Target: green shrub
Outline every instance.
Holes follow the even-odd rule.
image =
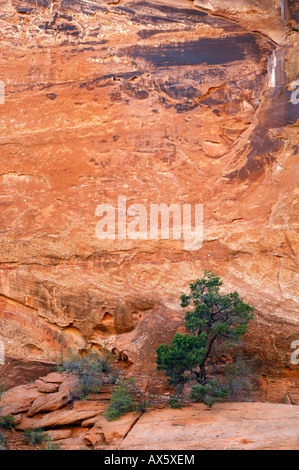
[[[175,397],[171,397],[168,402],[169,406],[173,409],[180,409],[182,408],[182,404],[180,400],[177,397],[173,396]]]
[[[146,399],[142,399],[137,401],[137,403],[135,403],[135,411],[138,412],[144,413],[151,405],[153,398],[152,398],[148,400]]]
[[[208,381],[204,386],[199,384],[194,386],[190,394],[190,399],[196,402],[203,403],[210,408],[214,405],[216,401],[221,401],[228,396],[228,391],[225,386],[221,385],[217,379]]]
[[[56,443],[54,443],[54,438],[52,436],[48,435],[46,438],[45,445],[45,450],[53,451],[57,450],[61,450],[61,448],[60,444]]]
[[[11,415],[5,415],[7,416],[0,417],[0,427],[1,429],[12,430],[16,425],[14,417]]]
[[[63,359],[62,363],[58,367],[58,371],[69,373],[75,375],[78,379],[76,387],[74,391],[74,398],[82,400],[86,398],[90,393],[100,393],[105,377],[113,381],[117,373],[113,369],[111,355],[102,356],[97,353],[89,351],[87,355],[81,355],[78,353],[69,353],[68,357]]]
[[[134,386],[134,379],[127,380],[123,379],[117,386],[116,390],[112,391],[110,402],[107,411],[105,415],[108,421],[116,420],[122,416],[132,411],[136,410],[136,406],[135,397],[136,390]]]
[[[32,445],[42,444],[45,442],[46,436],[43,429],[41,428],[32,428],[34,429],[24,431],[24,435],[23,442],[29,445],[34,446]]]

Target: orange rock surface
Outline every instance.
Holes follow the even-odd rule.
[[[282,401],[291,382],[293,391],[298,375],[298,366],[291,363],[291,343],[299,338],[298,295],[298,128],[299,106],[292,101],[299,78],[297,12],[286,1],[282,12],[281,2],[246,1],[154,0],[147,2],[124,0],[114,1],[94,0],[58,1],[0,0],[0,79],[5,83],[5,104],[0,104],[0,205],[0,334],[5,346],[6,362],[2,369],[4,375],[19,383],[22,379],[16,364],[27,362],[33,371],[37,362],[50,366],[66,348],[101,350],[105,345],[113,350],[144,387],[166,387],[165,377],[155,371],[155,348],[162,342],[168,342],[184,320],[178,297],[195,278],[202,276],[204,269],[211,269],[223,279],[225,290],[236,290],[256,308],[256,314],[246,338],[246,350],[258,360],[259,373],[272,401]],[[196,251],[185,250],[183,240],[98,240],[95,234],[97,205],[107,203],[116,208],[119,196],[126,196],[128,205],[160,203],[171,204],[204,204],[204,239],[202,248]]]
[[[146,410],[145,412],[131,412],[114,421],[107,421],[105,414],[108,403],[105,392],[101,393],[82,401],[65,402],[60,408],[39,406],[47,400],[50,405],[56,401],[57,392],[48,392],[40,393],[38,389],[40,381],[47,382],[47,376],[31,384],[16,387],[3,394],[0,401],[1,416],[11,412],[17,426],[12,436],[7,435],[9,448],[14,448],[14,441],[19,441],[25,430],[42,427],[47,435],[51,436],[61,449],[66,450],[94,449],[99,450],[225,450],[299,450],[299,406],[283,404],[245,402],[216,404],[211,410],[201,404],[188,405],[179,410],[166,407]],[[72,382],[74,388],[74,377],[61,374],[62,388],[69,389]]]
[[[145,413],[135,425],[117,449],[137,450],[299,450],[299,414],[298,407],[285,405],[261,403],[227,403],[225,404],[217,405],[212,410],[208,410],[202,405],[195,405],[179,410],[160,410]]]

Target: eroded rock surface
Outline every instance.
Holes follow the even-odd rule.
[[[144,386],[166,386],[165,378],[155,371],[155,349],[159,343],[169,341],[184,318],[177,299],[190,282],[209,268],[222,277],[226,290],[236,290],[256,307],[256,315],[247,337],[246,347],[258,360],[260,373],[269,385],[269,376],[282,380],[283,385],[298,375],[298,366],[291,363],[291,343],[299,338],[298,299],[298,130],[299,107],[296,91],[299,78],[297,14],[296,2],[280,2],[242,1],[104,1],[2,1],[0,10],[1,52],[0,78],[5,84],[5,104],[0,105],[1,147],[0,196],[1,209],[0,310],[0,333],[5,345],[6,356],[29,361],[55,362],[67,347],[81,349],[110,347]],[[204,244],[198,252],[185,250],[183,240],[98,240],[95,235],[97,206],[105,202],[117,208],[118,196],[126,196],[128,205],[159,203],[204,204]],[[287,389],[282,385],[272,399],[282,401]]]
[[[99,394],[89,396],[86,400],[65,403],[60,409],[42,408],[36,405],[40,403],[40,397],[47,398],[49,405],[55,401],[58,392],[39,393],[38,389],[40,381],[47,382],[47,377],[43,377],[33,383],[11,389],[2,396],[0,402],[1,416],[11,412],[17,426],[14,434],[40,427],[64,450],[94,449],[99,450],[210,450],[214,449],[221,450],[299,450],[299,407],[289,404],[255,403],[228,403],[216,404],[211,410],[201,404],[191,404],[179,410],[171,409],[164,405],[143,412],[131,412],[115,421],[107,421],[105,414],[108,404],[106,386]],[[61,374],[61,387],[68,388],[74,377]],[[10,405],[15,405],[14,410]]]

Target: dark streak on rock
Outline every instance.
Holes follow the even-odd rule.
[[[221,38],[206,38],[187,42],[172,44],[163,44],[159,47],[139,45],[125,49],[124,53],[129,55],[135,59],[144,59],[149,62],[155,67],[160,68],[183,66],[192,66],[204,64],[211,65],[222,65],[231,63],[235,61],[245,60],[246,57],[253,56],[258,61],[262,55],[254,35],[246,34],[246,35]]]

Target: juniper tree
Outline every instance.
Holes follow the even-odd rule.
[[[185,314],[185,334],[176,333],[170,346],[161,343],[157,350],[157,369],[164,371],[169,378],[169,383],[174,386],[178,396],[181,392],[184,385],[188,380],[198,383],[193,389],[190,398],[201,401],[211,407],[215,400],[223,398],[228,391],[216,380],[208,380],[206,368],[208,360],[213,356],[216,344],[221,348],[225,344],[234,345],[247,331],[248,322],[253,318],[253,307],[243,301],[237,291],[222,295],[219,291],[222,284],[221,278],[212,272],[205,271],[204,276],[190,284],[190,294],[181,294],[181,308],[189,308]]]

